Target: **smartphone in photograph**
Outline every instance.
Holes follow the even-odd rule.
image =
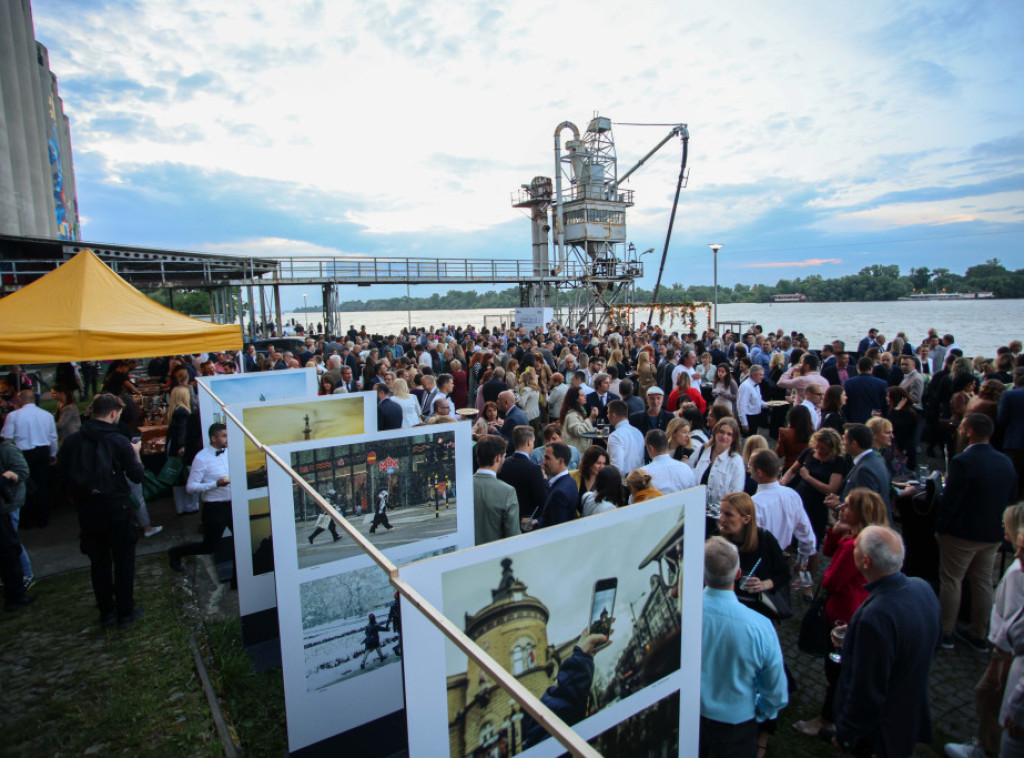
[[[618,579],[613,577],[599,580],[595,583],[589,623],[590,633],[608,635],[611,630],[611,623],[614,616],[614,606]]]

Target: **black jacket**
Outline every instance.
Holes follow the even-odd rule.
[[[999,452],[991,444],[973,444],[951,460],[936,524],[936,532],[976,542],[997,543],[1003,540],[1002,514],[1005,508],[1017,499],[1017,477],[1010,458]]]
[[[510,485],[515,489],[519,505],[521,518],[529,517],[537,508],[543,506],[547,493],[547,486],[541,468],[527,456],[518,454],[508,456],[497,475],[498,479]]]
[[[80,431],[70,435],[61,448],[58,459],[62,480],[68,483],[71,488],[73,497],[79,498],[87,496],[92,489],[105,496],[127,498],[130,494],[129,480],[138,484],[143,480],[144,470],[129,441],[115,425],[91,419],[84,422]],[[85,490],[76,485],[76,480],[81,481],[80,472],[84,470],[93,472]]]

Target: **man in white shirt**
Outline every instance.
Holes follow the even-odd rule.
[[[644,439],[643,434],[629,423],[628,418],[629,413],[627,404],[621,400],[613,400],[607,407],[607,415],[609,424],[613,426],[614,430],[608,439],[608,451],[611,465],[617,468],[624,479],[633,470],[642,466],[644,457]]]
[[[32,390],[22,390],[18,395],[24,406],[7,414],[0,436],[12,440],[22,453],[29,468],[30,480],[35,486],[35,491],[29,493],[21,513],[20,524],[22,528],[37,526],[41,528],[48,524],[51,501],[50,483],[53,479],[52,466],[56,461],[57,449],[57,435],[54,416],[35,405],[35,396]]]
[[[824,390],[820,386],[813,384],[806,387],[804,399],[801,405],[807,408],[810,413],[813,425],[816,431],[820,427],[822,418],[821,407],[824,395]]]
[[[448,415],[452,419],[457,421],[460,417],[455,413],[454,404],[449,400],[449,396],[453,387],[453,378],[451,374],[441,374],[437,379],[437,392],[432,401],[432,410],[434,415],[438,415],[437,405],[440,400],[446,400],[449,408]]]
[[[758,364],[754,364],[750,370],[748,378],[741,383],[738,391],[737,404],[738,420],[744,435],[756,434],[764,421],[762,414],[768,407],[761,397],[759,386],[764,377],[764,368]]]
[[[186,491],[191,494],[199,494],[202,506],[203,541],[172,547],[168,552],[170,566],[176,573],[184,573],[181,557],[188,555],[213,554],[226,528],[232,528],[232,520],[230,480],[228,472],[227,446],[228,442],[226,425],[220,423],[210,424],[208,431],[210,445],[202,449],[195,457],[186,485]]]
[[[817,545],[814,533],[800,496],[794,489],[781,485],[778,481],[780,462],[776,453],[768,449],[755,451],[750,460],[751,475],[759,485],[753,498],[758,526],[763,527],[774,536],[784,550],[796,539],[798,543],[798,551],[800,570],[806,570],[808,561],[815,554]]]
[[[673,370],[671,379],[673,388],[678,385],[678,378],[680,374],[684,372],[689,375],[692,383],[696,371],[697,357],[695,351],[690,350],[683,353],[679,364]]]
[[[664,431],[657,429],[651,429],[645,437],[645,447],[651,461],[643,467],[650,475],[652,479],[651,486],[659,491],[664,495],[690,488],[696,485],[696,480],[693,470],[685,463],[676,460],[668,455],[668,439]]]

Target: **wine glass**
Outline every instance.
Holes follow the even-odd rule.
[[[831,634],[831,640],[835,651],[829,653],[829,659],[833,662],[837,664],[841,663],[842,657],[841,652],[844,638],[848,627],[848,622],[841,620],[837,620],[834,624]]]

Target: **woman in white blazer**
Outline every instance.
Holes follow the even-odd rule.
[[[694,470],[698,484],[706,484],[708,488],[708,503],[713,506],[718,506],[724,496],[732,492],[744,491],[745,473],[740,444],[741,435],[738,423],[732,418],[727,417],[719,421],[714,427],[711,440],[689,457],[688,462]]]

